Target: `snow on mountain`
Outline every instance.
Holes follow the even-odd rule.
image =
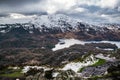
[[[59,41],[52,50],[55,51],[66,48],[68,48],[73,45],[78,44],[85,45],[87,43],[106,43],[115,44],[119,49],[120,47],[120,41],[83,41],[76,39],[60,39]],[[62,43],[64,44],[61,44]],[[107,49],[106,48],[106,50],[107,50]]]
[[[89,32],[89,28],[92,28],[96,31],[104,31],[104,29],[105,27],[111,30],[111,29],[118,30],[119,27],[120,29],[120,25],[116,24],[108,24],[94,25],[83,22],[79,19],[77,19],[67,16],[63,14],[56,14],[52,15],[44,15],[37,17],[35,17],[32,21],[31,19],[30,23],[35,25],[36,28],[44,29],[42,28],[44,27],[52,29],[59,28],[64,32],[67,31],[65,30],[72,31],[70,30],[74,31],[78,30],[79,27],[85,27],[87,32],[88,30]]]
[[[63,24],[68,23],[72,26],[74,26],[78,23],[76,22],[80,22],[81,21],[77,19],[73,19],[65,15],[61,14],[58,14],[54,15],[44,15],[37,17],[30,22],[36,25],[36,27],[41,27],[39,26],[44,25],[51,28],[54,27],[61,27],[59,26],[63,27],[66,26]]]
[[[103,25],[105,24],[100,25],[96,25],[88,24],[84,22],[83,23],[80,19],[76,19],[62,14],[56,14],[52,15],[45,15],[37,16],[33,17],[31,21],[30,22],[21,24],[22,23],[10,24],[0,24],[0,31],[1,33],[5,33],[9,31],[10,31],[11,28],[17,28],[22,27],[26,30],[31,34],[33,34],[35,31],[51,33],[57,32],[55,33],[66,32],[77,32],[75,31],[79,32],[77,31],[87,32],[85,33],[90,32],[103,32],[103,33],[108,30],[112,30],[116,31],[120,30],[120,25],[111,24],[107,25],[109,24]]]
[[[29,23],[31,23],[35,25],[35,27],[42,29],[44,27],[42,26],[53,29],[54,28],[59,28],[63,31],[65,31],[65,28],[70,28],[70,27],[75,29],[73,30],[77,30],[78,21],[79,22],[81,22],[81,20],[75,19],[72,18],[62,14],[58,14],[54,15],[43,15],[35,18]]]
[[[120,29],[120,24],[113,24],[115,23],[111,24],[113,23],[109,24],[108,23],[106,24],[100,24],[99,27],[104,28],[106,28],[110,30],[115,30],[116,31]]]

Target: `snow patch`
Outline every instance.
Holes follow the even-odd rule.
[[[115,44],[119,49],[120,47],[120,41],[82,41],[75,39],[60,39],[59,41],[52,50],[55,51],[66,48],[68,48],[73,45],[78,44],[84,45],[86,43],[108,43]],[[61,44],[61,42],[63,43],[65,44]]]
[[[59,73],[60,72],[56,72],[52,74],[53,77],[57,77],[57,76]]]
[[[55,51],[61,49],[68,48],[73,45],[78,44],[84,45],[85,43],[86,42],[75,39],[60,39],[60,42],[57,42],[59,43],[54,46],[56,47],[51,50]],[[63,43],[65,44],[61,44],[61,42]]]
[[[0,32],[2,33],[6,33],[6,31],[5,30],[1,30]]]
[[[27,72],[32,68],[40,69],[44,69],[44,71],[48,70],[52,69],[51,68],[40,66],[24,66],[24,69],[23,67],[22,73],[26,73]]]
[[[76,72],[77,72],[81,69],[80,68],[91,65],[97,62],[98,60],[96,58],[95,59],[93,55],[90,56],[82,62],[71,62],[64,66],[66,67],[62,68],[62,70],[69,70],[70,69]]]
[[[109,61],[115,61],[116,60],[115,57],[111,57],[111,58],[108,56],[104,56],[103,54],[99,54],[94,57],[102,59]]]

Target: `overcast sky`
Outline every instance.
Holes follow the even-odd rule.
[[[120,0],[0,0],[0,23],[7,23],[17,21],[27,21],[36,16],[45,15],[60,14],[64,14],[73,17],[81,19],[83,21],[93,23],[119,23],[120,21]]]

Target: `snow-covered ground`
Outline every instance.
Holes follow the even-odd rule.
[[[120,41],[88,41],[85,43],[108,43],[115,44],[119,49],[120,47]]]
[[[59,43],[54,46],[56,47],[51,50],[55,51],[61,49],[68,48],[73,45],[77,44],[81,44],[84,45],[85,43],[86,42],[75,39],[60,39],[60,42],[57,42]],[[60,44],[61,42],[65,44]]]
[[[60,72],[56,72],[52,74],[53,77],[57,77],[57,76],[59,73]]]
[[[93,64],[97,62],[99,60],[97,59],[92,55],[87,58],[82,62],[71,62],[65,65],[62,69],[63,70],[69,70],[70,69],[76,72],[77,72],[82,68],[86,66],[92,65]]]
[[[62,71],[70,70],[70,69],[74,71],[75,72],[80,76],[81,74],[78,73],[78,72],[81,68],[89,66],[94,64],[100,60],[98,59],[105,59],[107,61],[113,61],[116,59],[113,57],[110,58],[108,54],[108,56],[105,56],[102,54],[95,55],[95,56],[91,54],[91,55],[85,58],[84,61],[80,62],[81,61],[77,62],[70,62],[67,64],[62,68],[58,68],[58,70],[64,70]],[[44,71],[54,69],[52,68],[51,68],[43,66],[24,66],[23,71],[22,69],[22,73],[25,73],[30,70],[30,68],[44,69]],[[60,72],[55,72],[51,75],[54,77],[56,77],[59,73]]]
[[[40,66],[24,66],[24,69],[23,67],[22,73],[26,73],[28,71],[32,68],[40,69],[44,69],[46,72],[46,70],[50,70],[51,68]]]
[[[97,59],[92,55],[90,55],[90,56],[86,58],[83,62],[71,62],[67,64],[62,68],[59,69],[62,70],[69,70],[70,69],[76,72],[80,70],[79,69],[86,66],[91,65],[97,62],[99,60]],[[50,70],[53,68],[49,68],[44,66],[24,66],[23,70],[22,68],[22,73],[25,73],[30,70],[30,68],[44,69],[46,72],[46,70]],[[54,73],[53,76],[59,75],[58,74],[58,73]]]
[[[5,30],[1,30],[0,32],[3,33],[5,33]]]
[[[59,41],[58,44],[56,44],[54,48],[52,50],[54,51],[66,48],[68,48],[73,45],[78,44],[84,45],[86,43],[108,43],[115,44],[119,49],[120,47],[120,41],[82,41],[75,39],[60,39],[60,43]],[[60,44],[61,42],[65,44]]]
[[[115,49],[107,48],[106,49],[102,49],[104,50],[113,51]]]
[[[104,56],[103,54],[99,54],[94,57],[98,58],[103,59],[107,61],[115,61],[116,60],[115,57],[111,57],[111,58],[108,56]]]
[[[95,55],[91,55],[88,57],[82,62],[71,62],[65,65],[62,69],[63,70],[69,70],[70,69],[76,72],[77,73],[81,68],[92,65],[99,61],[99,59],[103,59],[107,61],[115,61],[116,60],[115,57],[104,56],[103,54],[99,54],[97,55],[93,56]]]

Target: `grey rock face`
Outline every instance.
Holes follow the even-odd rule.
[[[58,75],[54,80],[75,80],[75,77],[74,76],[76,75],[74,71],[70,70],[66,70],[68,71],[59,72],[61,73],[59,74]]]

